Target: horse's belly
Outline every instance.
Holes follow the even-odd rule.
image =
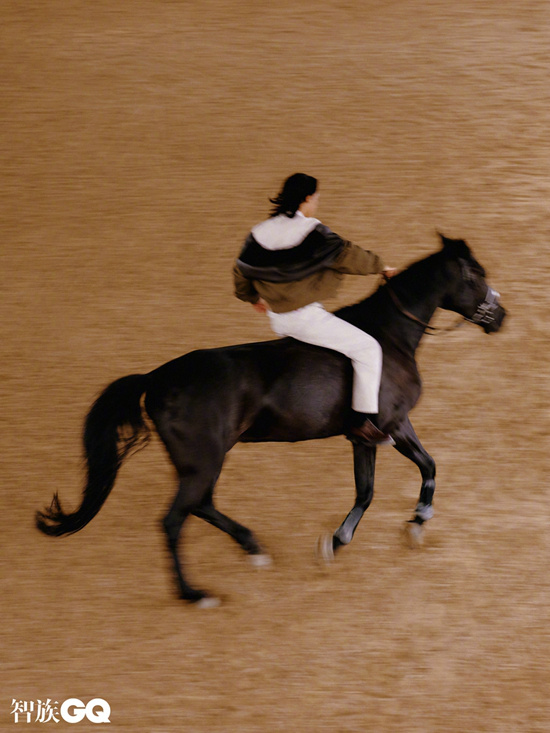
[[[296,380],[284,385],[276,385],[266,396],[251,425],[239,438],[243,442],[278,441],[291,442],[323,438],[341,434],[344,429],[344,418],[350,398],[341,381],[334,382],[329,379],[325,384],[314,378],[307,381]]]

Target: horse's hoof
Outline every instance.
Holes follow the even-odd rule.
[[[255,554],[249,556],[250,562],[253,566],[259,568],[263,568],[268,567],[272,565],[272,558],[267,554],[263,553],[261,554]]]
[[[403,536],[407,546],[411,549],[418,549],[422,547],[425,537],[424,529],[422,525],[414,521],[410,521],[405,523],[403,531]]]
[[[204,609],[211,609],[219,607],[221,603],[220,599],[215,597],[206,596],[201,599],[197,601],[193,604],[195,608]]]
[[[335,558],[333,540],[333,534],[329,532],[324,532],[318,539],[316,547],[316,557],[318,561],[326,565],[329,565],[333,563]]]

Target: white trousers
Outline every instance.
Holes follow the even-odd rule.
[[[326,310],[321,303],[313,303],[299,309],[285,313],[276,313],[267,311],[273,331],[280,336],[289,336],[310,344],[326,347],[344,354],[351,359],[354,371],[352,399],[352,409],[359,412],[374,414],[378,413],[378,403],[382,366],[382,350],[379,344],[373,337]]]

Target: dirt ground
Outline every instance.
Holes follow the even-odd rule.
[[[150,733],[265,732],[547,733],[550,727],[549,691],[548,377],[550,282],[548,227],[550,140],[550,7],[546,1],[474,0],[223,1],[5,0],[1,3],[2,177],[0,194],[2,333],[1,426],[1,668],[0,729],[98,730],[92,723],[15,723],[11,702],[104,698],[112,707],[110,730]],[[343,437],[294,445],[237,445],[229,455],[217,492],[220,508],[254,529],[275,560],[271,569],[253,569],[230,539],[198,520],[190,520],[184,549],[191,579],[224,599],[219,609],[199,612],[175,598],[159,522],[176,489],[172,470],[157,440],[126,464],[104,509],[83,532],[63,540],[44,537],[34,527],[34,514],[57,490],[66,506],[77,506],[82,484],[80,437],[83,418],[99,389],[120,375],[145,371],[195,348],[272,338],[266,319],[232,297],[231,264],[249,227],[264,217],[282,178],[301,169],[321,180],[321,217],[330,227],[400,267],[437,249],[436,230],[468,240],[510,314],[503,332],[489,337],[473,326],[424,342],[419,356],[426,392],[412,416],[418,434],[439,465],[434,519],[428,524],[425,548],[415,552],[401,544],[400,531],[419,497],[420,477],[415,466],[392,450],[379,451],[375,499],[352,542],[329,571],[316,566],[313,550],[320,531],[336,528],[354,502],[351,450]],[[351,278],[331,307],[359,299],[376,285],[374,279]],[[446,326],[454,317],[441,312],[435,322]]]

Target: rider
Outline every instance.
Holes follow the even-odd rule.
[[[241,300],[252,303],[256,311],[268,314],[273,331],[280,336],[290,336],[301,341],[338,351],[351,359],[354,370],[351,419],[348,436],[370,445],[378,445],[393,442],[390,436],[378,428],[378,403],[382,366],[382,348],[372,336],[326,310],[320,301],[335,294],[344,274],[366,275],[380,273],[389,278],[396,273],[396,269],[385,267],[379,256],[341,238],[315,218],[319,199],[317,179],[302,173],[296,173],[286,180],[279,194],[269,201],[274,205],[269,218],[252,229],[234,266],[235,294]]]

